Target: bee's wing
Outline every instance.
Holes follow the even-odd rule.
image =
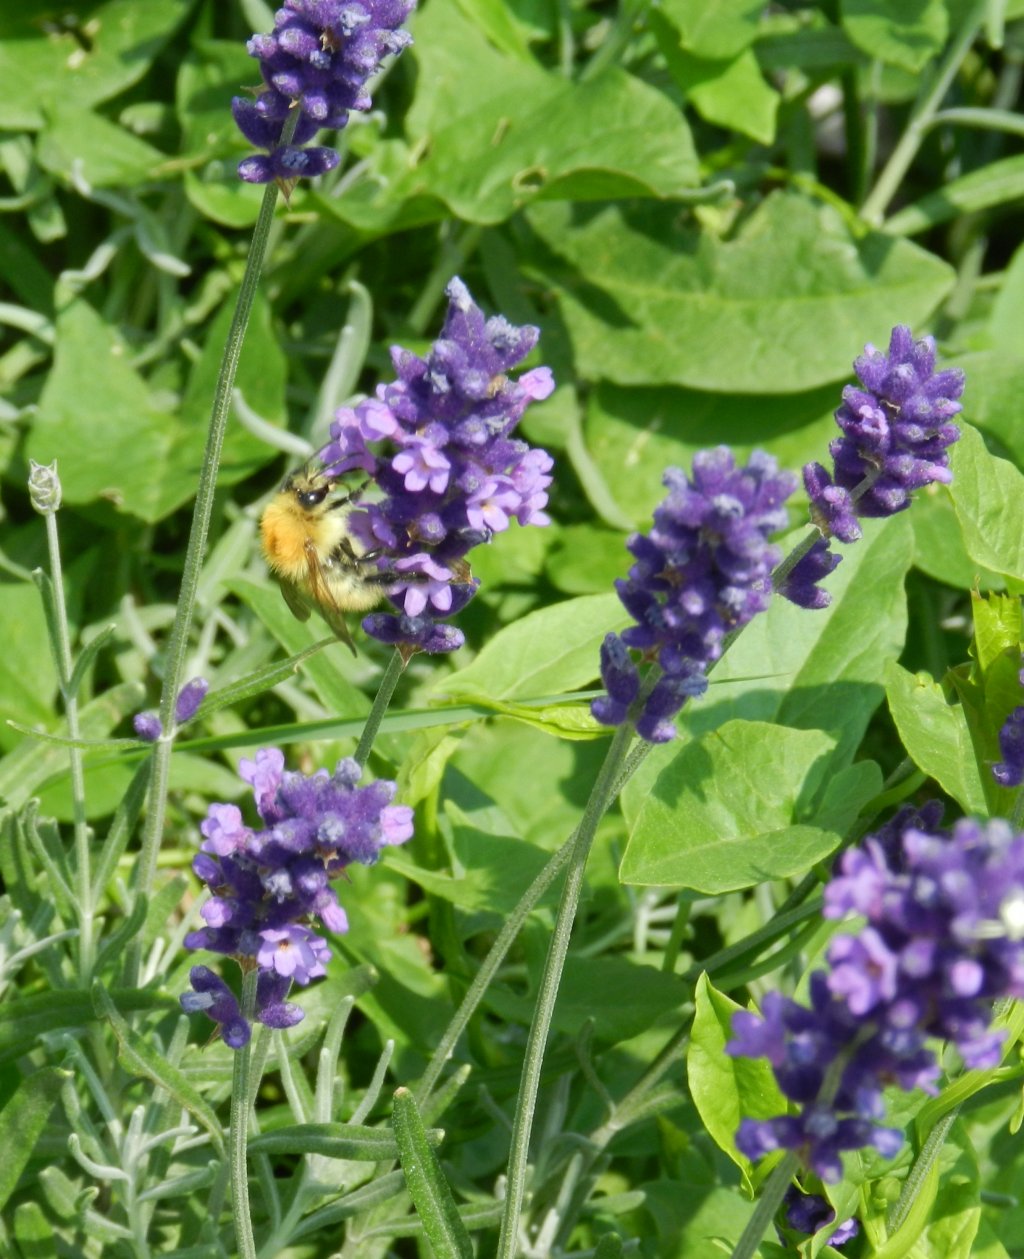
[[[331,629],[339,639],[347,644],[355,656],[356,648],[349,631],[343,614],[337,603],[331,590],[329,582],[324,573],[314,544],[308,540],[304,547],[307,566],[307,576],[310,592],[317,608]]]
[[[290,611],[299,621],[304,622],[309,619],[311,611],[308,601],[297,586],[283,578],[279,578],[279,584],[282,595]]]

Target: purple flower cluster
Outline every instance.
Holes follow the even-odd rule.
[[[209,682],[200,676],[188,681],[177,694],[175,706],[175,725],[182,725],[191,720],[197,712],[209,689]],[[162,722],[156,712],[147,710],[133,716],[133,725],[137,736],[149,742],[156,742],[163,734]]]
[[[999,744],[1003,761],[993,766],[992,772],[995,779],[1002,787],[1011,788],[1020,786],[1024,780],[1024,705],[1019,705],[1011,712],[999,732]],[[1019,675],[1020,684],[1024,688],[1024,668]]]
[[[339,155],[330,148],[307,145],[321,128],[343,129],[352,110],[367,111],[372,103],[364,86],[386,55],[400,53],[411,41],[407,33],[398,29],[412,8],[412,0],[286,0],[276,14],[273,33],[253,36],[246,45],[250,55],[259,60],[265,87],[253,100],[235,97],[231,108],[239,128],[251,143],[269,153],[251,156],[239,164],[239,176],[246,182],[261,184],[276,179],[285,181],[322,174],[338,165]],[[292,108],[299,110],[296,128],[289,144],[281,144],[283,126]]]
[[[361,469],[383,496],[350,512],[347,524],[368,552],[382,551],[398,578],[390,594],[401,613],[370,614],[362,625],[376,639],[431,652],[455,650],[465,640],[459,630],[435,623],[460,611],[477,590],[463,559],[470,549],[509,527],[513,518],[521,525],[550,523],[545,511],[552,458],[512,435],[528,404],[547,397],[555,386],[549,368],[539,367],[513,380],[507,374],[535,347],[539,333],[533,326],[515,327],[499,316],[488,320],[457,277],[446,288],[449,304],[443,330],[425,358],[395,346],[391,353],[398,380],[378,387],[376,395],[353,408],[341,408],[331,428],[332,441],[317,455],[330,476]]]
[[[234,956],[245,970],[259,969],[255,1017],[270,1027],[288,1027],[302,1019],[302,1010],[284,1000],[292,981],[302,985],[323,974],[331,950],[307,923],[318,917],[331,932],[345,932],[348,921],[329,882],[353,862],[369,865],[376,861],[382,846],[404,843],[412,835],[412,809],[391,804],[396,785],[383,780],[358,788],[361,769],[353,759],[340,760],[333,775],[322,769],[309,777],[285,771],[282,751],[272,747],[240,762],[239,773],[252,787],[263,829],[249,828],[235,804],[212,804],[200,828],[204,838],[192,868],[213,893],[200,910],[207,925],[186,937],[186,946]],[[203,1010],[220,1025],[223,1038],[234,1049],[248,1042],[250,1029],[228,985],[205,966],[191,970],[192,990],[180,998],[187,1012]]]
[[[751,1159],[780,1148],[798,1151],[805,1165],[828,1183],[841,1178],[840,1153],[871,1145],[888,1158],[903,1144],[901,1131],[877,1126],[884,1113],[882,1090],[888,1085],[932,1091],[940,1069],[927,1041],[930,1036],[953,1042],[968,1068],[987,1068],[999,1063],[1002,1035],[989,1029],[993,1002],[999,997],[1024,995],[1024,836],[1001,821],[960,820],[950,832],[938,829],[942,806],[931,804],[918,812],[905,808],[859,849],[847,851],[825,892],[825,917],[861,916],[867,924],[855,934],[835,936],[827,954],[828,969],[810,975],[810,1009],[778,994],[768,994],[760,1016],[745,1012],[734,1015],[730,1055],[769,1059],[782,1092],[803,1109],[764,1121],[744,1119],[736,1136],[738,1148]]]
[[[656,659],[662,672],[636,720],[637,733],[650,742],[666,742],[675,736],[674,717],[687,698],[701,694],[706,687],[706,667],[721,655],[724,638],[767,608],[772,592],[771,573],[780,553],[766,538],[786,525],[785,501],[796,487],[796,477],[780,470],[773,457],[755,450],[746,467],[737,467],[732,452],[724,446],[695,454],[692,481],[679,469],[668,469],[663,480],[670,494],[656,510],[650,535],[635,534],[626,543],[635,560],[626,579],[615,582],[620,599],[636,623],[620,635],[608,634],[601,649],[601,673],[608,695],[592,702],[593,716],[605,725],[622,725],[640,694],[640,676],[629,649],[640,651],[645,659]]]
[[[935,372],[935,343],[929,336],[915,343],[908,327],[899,325],[892,331],[887,355],[869,344],[853,365],[862,387],[847,386],[835,418],[843,435],[829,444],[834,464],[831,475],[821,464],[812,461],[803,468],[804,485],[810,499],[812,519],[827,539],[833,537],[845,544],[861,538],[860,517],[888,517],[909,507],[913,491],[934,482],[950,483],[947,450],[960,436],[958,427],[949,421],[963,408],[958,400],[964,389],[964,373],[957,369]],[[823,591],[814,603],[814,584],[840,561],[833,555],[831,565],[809,581],[810,570],[792,579],[792,585],[780,592],[803,607],[822,607],[830,601]],[[830,553],[824,540],[816,546],[819,567]]]

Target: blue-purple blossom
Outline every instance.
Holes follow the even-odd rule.
[[[828,1226],[835,1218],[835,1210],[820,1194],[804,1193],[791,1184],[782,1205],[786,1212],[786,1225],[795,1231],[811,1235]],[[850,1218],[835,1227],[827,1240],[830,1247],[839,1247],[860,1232],[857,1219]]]
[[[620,599],[637,624],[618,635],[608,635],[601,649],[601,673],[608,695],[592,703],[593,716],[605,725],[622,725],[639,694],[639,676],[627,649],[639,651],[644,659],[656,659],[663,672],[636,718],[637,733],[650,742],[666,742],[675,736],[674,718],[686,699],[704,692],[707,666],[720,657],[725,637],[767,608],[772,592],[771,573],[780,553],[767,539],[787,524],[784,502],[797,486],[794,475],[779,470],[775,459],[756,450],[745,467],[738,467],[729,448],[720,447],[694,455],[692,481],[679,469],[668,469],[663,480],[670,494],[656,510],[651,534],[634,534],[626,543],[635,560],[626,579],[615,582]]]
[[[1014,708],[1001,728],[998,737],[1002,761],[993,766],[992,771],[994,777],[1001,786],[1008,788],[1019,787],[1024,781],[1024,704]],[[1024,687],[1024,668],[1019,675],[1020,684]]]
[[[442,332],[424,359],[397,346],[391,352],[398,380],[378,387],[376,395],[353,408],[340,408],[331,429],[332,441],[317,455],[328,476],[359,470],[378,488],[380,498],[363,503],[348,514],[348,525],[367,551],[382,551],[381,565],[397,575],[389,595],[400,613],[371,615],[362,623],[368,633],[382,641],[434,652],[455,650],[464,640],[461,632],[435,623],[460,611],[477,590],[463,557],[517,520],[519,525],[550,523],[545,511],[553,459],[512,435],[527,406],[549,395],[555,385],[548,367],[534,368],[513,380],[509,374],[535,346],[539,333],[534,326],[515,327],[502,317],[486,318],[461,280],[455,278],[446,289],[449,305]]]
[[[364,85],[387,55],[398,54],[412,41],[407,33],[398,29],[413,7],[412,0],[286,0],[276,13],[273,33],[253,35],[246,46],[251,56],[259,60],[264,87],[253,100],[236,96],[231,107],[238,127],[252,144],[269,152],[243,159],[238,170],[243,181],[260,184],[318,175],[338,165],[339,156],[332,148],[307,145],[320,129],[343,129],[352,110],[367,111],[372,103]],[[285,120],[293,109],[299,111],[295,131],[288,145],[280,143]]]
[[[843,435],[830,443],[833,472],[812,461],[803,468],[804,483],[810,502],[812,519],[827,540],[833,537],[848,545],[861,537],[860,518],[890,516],[909,507],[913,491],[934,482],[949,483],[948,449],[961,435],[952,419],[963,408],[958,400],[964,390],[964,373],[958,369],[935,371],[935,342],[930,336],[915,342],[908,326],[893,328],[887,355],[869,344],[853,364],[861,386],[846,386],[835,419]],[[818,576],[784,586],[779,593],[804,607],[823,607],[828,601],[811,602],[810,587],[829,571],[823,568]],[[824,548],[817,554],[820,565],[828,551]]]
[[[201,677],[196,677],[187,682],[178,693],[175,704],[175,724],[183,724],[192,719],[198,710],[209,689],[209,682]],[[133,716],[133,726],[137,736],[149,742],[155,742],[161,738],[164,729],[156,711],[146,710]]]
[[[139,738],[149,742],[155,742],[160,739],[163,729],[160,719],[156,712],[151,710],[147,710],[135,714],[132,720],[135,733]]]
[[[242,1015],[237,999],[223,979],[207,967],[199,965],[190,970],[191,989],[180,997],[180,1004],[186,1013],[202,1012],[219,1025],[221,1035],[225,1043],[233,1049],[238,1049],[247,1044],[251,1036],[251,1028]]]
[[[302,1019],[302,1010],[285,1000],[292,981],[303,986],[323,975],[331,951],[310,924],[317,919],[335,934],[347,931],[347,918],[330,883],[352,863],[374,864],[382,847],[405,842],[412,835],[412,809],[392,804],[396,785],[383,780],[358,788],[361,769],[353,759],[340,760],[333,774],[321,769],[311,776],[285,771],[281,750],[270,747],[239,763],[240,775],[252,788],[262,828],[250,828],[237,805],[213,803],[199,829],[204,838],[192,867],[212,893],[199,911],[206,925],[186,936],[185,947],[212,951],[235,957],[245,970],[258,969],[256,1018],[271,1027],[287,1027]],[[223,981],[213,983],[204,967],[192,971],[194,992],[181,997],[185,1010],[204,1009],[221,1024],[225,1040],[236,1016]]]
[[[867,921],[856,933],[835,936],[827,953],[828,968],[810,975],[809,1008],[776,993],[766,996],[760,1016],[745,1011],[734,1015],[730,1055],[768,1058],[782,1092],[803,1110],[767,1120],[744,1120],[735,1138],[741,1151],[753,1159],[779,1147],[797,1151],[805,1165],[827,1182],[841,1177],[841,1152],[871,1145],[888,1157],[900,1148],[902,1134],[879,1124],[884,1115],[882,1092],[887,1085],[933,1092],[940,1069],[928,1039],[937,1038],[954,1044],[968,1068],[989,1068],[1001,1059],[1002,1034],[989,1028],[995,999],[1024,996],[1024,836],[1002,821],[959,820],[950,832],[937,829],[941,810],[934,804],[917,811],[905,809],[860,848],[848,851],[825,891],[824,915],[835,919],[854,913]]]
[[[817,584],[836,569],[843,557],[831,551],[825,539],[819,537],[814,542],[809,551],[800,558],[781,583],[777,585],[778,592],[794,604],[809,610],[818,610],[829,605],[832,596]]]
[[[183,724],[194,717],[209,689],[209,682],[201,677],[195,677],[186,683],[179,692],[175,706],[175,719],[178,724]]]

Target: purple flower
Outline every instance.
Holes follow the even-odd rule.
[[[1003,760],[992,767],[993,776],[1000,785],[1007,788],[1019,787],[1024,780],[1024,706],[1018,706],[1008,716],[999,733],[999,745]],[[1024,687],[1024,668],[1019,675],[1020,684]]]
[[[534,348],[539,334],[535,327],[515,327],[499,316],[488,320],[457,277],[446,288],[449,304],[442,333],[424,359],[396,346],[391,353],[398,380],[378,387],[376,397],[337,412],[330,441],[317,456],[330,476],[360,469],[376,486],[381,496],[351,511],[347,522],[367,551],[382,550],[381,566],[398,574],[390,596],[400,612],[369,615],[362,624],[372,637],[410,649],[439,652],[455,650],[465,640],[459,631],[435,624],[438,617],[453,617],[477,591],[464,558],[471,549],[517,523],[544,524],[552,457],[512,436],[528,404],[548,396],[555,385],[548,368],[533,369],[514,381],[508,373]]]
[[[250,1026],[242,1016],[238,1001],[225,982],[214,972],[204,966],[195,966],[190,971],[191,990],[181,995],[179,999],[182,1009],[187,1013],[203,1012],[219,1025],[222,1038],[230,1048],[239,1049],[248,1043],[251,1035]]]
[[[934,482],[949,483],[948,449],[961,435],[952,419],[962,408],[959,400],[964,388],[964,373],[956,369],[935,372],[935,342],[929,336],[915,343],[909,328],[898,325],[892,332],[887,355],[869,344],[853,365],[861,386],[846,386],[835,419],[843,435],[830,443],[833,472],[812,461],[803,468],[803,479],[810,502],[812,519],[826,540],[815,561],[822,571],[816,577],[792,581],[779,592],[803,607],[823,607],[828,601],[813,603],[813,583],[826,575],[827,540],[833,537],[848,545],[861,537],[860,517],[887,517],[909,507],[913,491]]]
[[[670,494],[656,511],[650,535],[635,534],[626,543],[635,560],[627,579],[615,582],[620,599],[637,623],[619,636],[607,637],[601,651],[601,673],[609,696],[592,704],[593,716],[604,724],[621,725],[637,697],[638,680],[626,649],[631,648],[658,662],[663,672],[636,718],[636,731],[650,742],[665,742],[676,735],[673,719],[687,698],[701,694],[706,687],[705,668],[721,655],[724,638],[767,607],[772,593],[771,572],[780,555],[766,538],[787,524],[784,503],[797,484],[792,474],[780,472],[773,457],[754,451],[747,466],[738,468],[728,447],[719,447],[694,456],[692,481],[679,469],[669,469],[663,478]]]
[[[162,724],[156,712],[149,710],[134,714],[133,727],[137,736],[148,742],[155,742],[161,738],[163,731]]]
[[[789,1187],[783,1205],[786,1210],[786,1224],[795,1231],[811,1235],[828,1226],[835,1218],[835,1211],[822,1195],[803,1193],[794,1186]],[[828,1244],[833,1247],[840,1246],[859,1233],[859,1225],[856,1219],[851,1218],[838,1225],[829,1236]]]
[[[796,563],[784,580],[777,588],[779,593],[798,606],[811,610],[821,609],[829,605],[832,599],[829,593],[817,585],[836,568],[843,558],[830,550],[825,538],[817,538],[807,553]]]
[[[985,1069],[999,1063],[1002,1035],[989,1029],[994,1000],[1024,994],[1024,836],[997,819],[984,824],[963,818],[949,832],[937,829],[942,809],[931,803],[918,810],[906,808],[859,849],[848,850],[825,891],[824,917],[837,918],[854,913],[867,921],[856,933],[835,935],[827,953],[828,970],[811,974],[809,1008],[776,993],[765,998],[762,1014],[736,1013],[728,1054],[768,1058],[783,1094],[804,1108],[801,1113],[763,1121],[745,1120],[737,1137],[738,1147],[751,1158],[777,1148],[797,1150],[805,1165],[827,1182],[841,1176],[840,1152],[870,1144],[887,1156],[899,1148],[901,1134],[876,1125],[884,1113],[882,1095],[886,1086],[933,1091],[939,1068],[928,1038],[952,1041],[968,1067]]]
[[[291,981],[303,985],[324,974],[331,949],[309,924],[318,918],[331,932],[347,931],[347,920],[330,883],[351,863],[374,864],[383,846],[403,843],[412,836],[412,809],[392,803],[396,785],[383,780],[358,788],[361,769],[354,760],[341,760],[332,775],[322,769],[310,776],[287,771],[279,748],[260,749],[252,760],[240,761],[240,775],[252,786],[262,829],[249,828],[236,805],[212,804],[200,828],[203,840],[192,867],[212,892],[200,911],[205,925],[186,936],[186,948],[203,948],[237,958],[245,969],[258,968],[256,1018],[272,1027],[288,1027],[302,1019],[302,1009],[285,1001]],[[186,1009],[204,1009],[223,1025],[242,1015],[226,1004],[226,985],[202,966],[192,971],[194,993],[181,998]],[[223,1003],[213,1008],[211,992]]]
[[[271,34],[256,35],[246,44],[250,55],[259,60],[264,87],[254,100],[238,97],[232,101],[232,112],[241,131],[252,144],[269,152],[243,159],[238,175],[246,182],[288,181],[322,174],[338,164],[338,154],[329,148],[307,145],[321,128],[340,129],[346,125],[351,110],[367,111],[371,102],[364,85],[387,55],[398,55],[411,41],[407,33],[398,29],[411,10],[413,0],[284,0]],[[299,113],[291,143],[281,144],[283,124],[293,108]]]
[[[209,682],[198,676],[186,683],[177,694],[175,705],[175,724],[183,724],[193,718],[209,689]],[[163,736],[163,726],[157,713],[148,709],[133,716],[133,726],[138,737],[149,742],[155,742]]]
[[[175,719],[177,724],[184,724],[194,717],[209,689],[209,682],[201,677],[196,677],[187,682],[177,694],[175,709]]]

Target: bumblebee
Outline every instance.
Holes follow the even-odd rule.
[[[377,605],[396,581],[396,575],[379,569],[376,562],[379,551],[367,551],[351,530],[348,517],[359,492],[337,494],[338,484],[313,463],[290,474],[263,512],[260,523],[263,554],[271,571],[278,580],[287,605],[298,619],[305,622],[316,607],[334,633],[356,653],[345,619],[345,612],[365,612]]]

